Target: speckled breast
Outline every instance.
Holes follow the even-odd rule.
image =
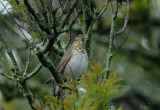
[[[65,71],[64,69],[64,74],[65,76],[69,76],[69,77],[73,78],[74,75],[74,79],[75,78],[79,76],[81,76],[81,74],[86,72],[88,67],[88,61],[89,63],[88,56],[86,50],[81,51],[83,50],[76,51],[74,49],[72,52],[72,56],[70,60],[66,66]]]

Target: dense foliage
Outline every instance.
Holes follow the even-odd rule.
[[[50,95],[45,96],[45,100],[46,100],[44,104],[34,104],[34,107],[38,110],[42,109],[44,110],[48,110],[46,109],[51,108],[51,110],[56,110],[54,109],[61,110],[63,107],[64,109],[65,110],[110,110],[110,106],[115,105],[110,102],[112,98],[118,96],[121,85],[120,86],[119,82],[121,79],[117,77],[117,73],[113,72],[110,75],[108,79],[104,79],[102,83],[102,75],[109,70],[104,70],[101,68],[101,64],[96,64],[91,66],[92,71],[89,73],[83,74],[81,78],[80,83],[76,81],[69,78],[67,80],[67,84],[63,84],[62,86],[67,88],[69,89],[64,90],[65,95],[66,94],[63,100],[58,99],[58,97],[56,96],[48,96]],[[120,106],[119,110],[122,108]]]

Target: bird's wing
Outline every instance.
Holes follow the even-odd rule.
[[[71,49],[69,49],[64,55],[61,60],[57,68],[57,71],[61,73],[63,73],[64,70],[71,57],[72,53],[71,54]]]

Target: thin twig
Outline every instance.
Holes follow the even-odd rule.
[[[85,34],[83,27],[83,26],[79,17],[78,16],[78,21],[81,29],[84,35],[84,32]],[[76,15],[77,17],[78,15],[76,8],[74,8],[74,11]]]
[[[29,40],[21,29],[19,25],[16,21],[14,15],[13,17],[7,9],[5,5],[0,1],[0,2],[3,6],[7,12],[11,17],[13,20],[17,25],[20,31],[27,41],[27,42],[29,45],[30,47],[30,41]]]
[[[114,38],[114,34],[115,30],[114,31],[115,23],[115,19],[116,13],[114,13],[113,6],[111,2],[112,13],[112,17],[111,21],[112,19],[111,26],[110,34],[109,41],[109,47],[107,55],[107,62],[106,60],[107,64],[106,62],[106,68],[109,69],[111,64],[112,56],[113,58],[112,50]],[[108,78],[109,74],[109,71],[107,71],[104,78]]]
[[[79,11],[75,18],[70,22],[66,29],[65,29],[58,33],[63,33],[69,30],[74,24],[81,13],[81,11]]]
[[[90,59],[92,58],[91,55],[91,49],[92,51],[91,47],[92,33],[92,28],[94,24],[96,21],[97,20],[101,17],[106,10],[110,1],[111,0],[106,0],[106,2],[103,8],[99,14],[96,16],[98,17],[88,16],[92,13],[87,11],[89,10],[88,9],[92,8],[90,7],[89,7],[85,0],[82,0],[83,4],[83,15],[85,23],[85,28],[84,29],[86,37],[86,41],[85,46],[88,53],[88,55]],[[88,19],[89,18],[91,19]]]
[[[39,5],[37,0],[35,0],[35,3],[38,9],[38,10],[42,12],[42,11]]]
[[[97,17],[95,18],[97,19],[101,17],[106,10],[110,1],[111,0],[107,0],[104,7]]]
[[[60,54],[58,55],[62,57],[64,54],[64,53],[65,52],[61,51],[53,46],[52,51],[57,54]]]
[[[38,64],[38,65],[31,73],[27,74],[26,78],[23,80],[26,80],[30,78],[39,72],[42,67],[43,67],[42,64]]]
[[[116,34],[114,28],[115,24],[115,20],[117,16],[118,10],[118,6],[117,4],[117,8],[115,12],[113,10],[113,6],[111,2],[112,14],[112,21],[110,34],[110,38],[109,47],[107,55],[107,61],[106,68],[110,68],[111,62],[113,55],[115,55],[123,45],[126,41],[127,40],[129,35],[128,35],[124,41],[119,47],[115,53],[112,53],[113,41],[116,36],[119,35],[124,32],[127,26],[128,21],[129,17],[129,15],[130,5],[129,0],[127,0],[127,5],[128,3],[127,8],[127,14],[125,18],[124,26],[123,26],[122,30],[121,30],[117,33]],[[106,72],[106,74],[105,78],[108,78],[109,74],[109,72]]]
[[[64,8],[62,9],[66,10],[66,8],[70,0],[66,0],[65,5],[64,3]]]
[[[115,37],[116,42],[119,48],[119,44],[117,38]]]
[[[64,10],[62,4],[60,0],[58,0],[58,1],[63,13],[64,15]]]
[[[52,13],[52,6],[53,0],[50,0],[49,5],[50,3],[50,9]]]
[[[74,10],[74,8],[78,5],[78,1],[80,0],[73,0],[72,3],[72,4],[69,10],[65,16],[60,26],[60,29],[62,29],[65,25],[69,19],[71,15]]]
[[[6,42],[5,42],[3,37],[1,33],[0,35],[0,39],[6,50],[9,56],[10,57],[14,67],[15,71],[17,71],[18,70],[19,72],[19,68],[18,64],[15,58],[11,49],[9,49],[9,48]]]
[[[76,83],[75,82],[75,78],[73,74],[73,72],[70,65],[69,66],[71,71],[74,84],[77,96],[79,99],[79,96]]]
[[[118,10],[118,1],[116,0],[116,8],[115,15],[113,19],[116,19],[117,18]],[[119,48],[119,44],[117,38],[115,37],[116,42]]]
[[[151,102],[148,97],[144,92],[145,91],[140,91],[143,93],[141,95],[145,97],[145,99],[147,102],[150,109],[151,110],[152,110],[152,107]]]
[[[112,56],[113,56],[118,53],[118,52],[127,40],[129,37],[132,26],[132,22],[131,21],[131,26],[128,33],[123,42],[119,45],[118,49],[114,52]]]
[[[124,23],[123,28],[119,31],[115,33],[115,36],[117,36],[123,33],[126,29],[129,18],[130,7],[130,3],[129,0],[127,0],[127,11]]]
[[[69,30],[69,40],[67,46],[64,48],[67,49],[68,48],[71,41],[71,27]]]
[[[30,62],[31,50],[30,48],[28,58],[26,63],[25,72],[24,70],[24,75],[26,75]]]
[[[23,88],[23,92],[25,93],[22,93],[26,95],[25,96],[27,99],[29,104],[32,109],[32,110],[36,110],[33,106],[34,101],[33,100],[31,93],[26,84],[26,81],[21,82],[23,83],[19,83],[21,84]]]
[[[37,55],[38,58],[41,63],[41,65],[42,63],[44,67],[48,68],[55,80],[56,80],[57,84],[62,84],[63,82],[62,78],[61,78],[59,73],[57,71],[54,64],[50,61],[52,60],[50,60],[43,54],[40,53],[38,54]]]
[[[55,65],[58,59],[60,51],[59,50],[56,58],[54,62],[54,66]]]
[[[35,11],[31,6],[28,0],[24,0],[24,3],[28,10],[29,13],[30,11],[29,15],[30,13],[33,17],[34,20],[35,18],[35,22],[37,22],[41,23],[41,21],[40,16],[39,18]],[[49,35],[53,33],[48,29],[47,29],[42,25],[38,24],[41,29],[42,30],[44,31]],[[43,16],[46,17],[46,16],[47,15]],[[42,2],[43,4],[43,1]],[[45,9],[45,6],[44,7]]]
[[[118,1],[116,0],[116,8],[115,15],[113,19],[116,19],[118,14]]]
[[[4,71],[0,71],[0,75],[4,76],[5,77],[10,80],[16,80],[14,78],[5,74]]]

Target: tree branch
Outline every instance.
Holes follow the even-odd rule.
[[[33,9],[30,5],[28,1],[29,0],[24,0],[24,3],[28,9],[28,10],[31,14],[35,20],[37,22],[41,23],[41,21]],[[50,29],[47,29],[43,26],[40,24],[39,23],[39,27],[48,34],[50,35],[51,33],[52,32],[48,30]]]
[[[32,96],[28,88],[27,89],[26,81],[20,82],[21,86],[22,84],[24,94],[27,99],[30,106],[31,106],[32,110],[36,110],[33,106],[34,100],[33,102]]]
[[[0,39],[2,43],[4,46],[4,47],[6,50],[9,56],[10,57],[14,67],[14,68],[16,75],[19,70],[18,64],[13,54],[11,48],[10,50],[7,44],[4,40],[2,34],[0,32]]]
[[[59,50],[53,46],[52,51],[57,54],[60,54],[58,55],[62,57],[64,55],[64,51]]]
[[[91,45],[92,31],[92,27],[94,23],[96,20],[94,20],[94,16],[93,18],[94,12],[93,1],[91,0],[82,0],[83,15],[84,25],[84,32],[83,32],[85,36],[84,35],[85,41],[85,45],[89,58],[91,58]]]
[[[39,64],[31,73],[27,74],[24,80],[27,80],[37,74],[43,66],[41,65],[43,64]]]
[[[118,14],[114,12],[112,3],[111,2],[112,13],[112,17],[111,21],[112,19],[111,23],[111,27],[109,41],[109,48],[107,54],[106,68],[109,69],[111,64],[112,56],[113,58],[112,50],[114,38],[114,34],[115,30],[114,31],[115,25],[115,18],[117,15],[115,14]],[[109,71],[107,71],[104,78],[108,78],[109,74]]]
[[[93,6],[92,2],[94,1],[90,0],[82,0],[83,16],[83,18],[85,22],[85,26],[84,29],[85,27],[84,31],[86,35],[87,33],[87,32],[92,22],[93,18],[93,9],[92,4]]]
[[[115,12],[113,10],[113,6],[111,2],[112,12],[112,20],[111,27],[110,36],[109,47],[107,55],[107,61],[106,68],[110,68],[111,62],[113,55],[115,55],[116,53],[113,54],[112,51],[113,44],[114,38],[115,36],[119,35],[124,32],[127,26],[128,21],[129,17],[129,15],[130,5],[129,0],[127,0],[127,5],[128,3],[127,8],[127,14],[125,18],[124,26],[123,27],[119,32],[115,33],[115,29],[114,31],[115,25],[115,20],[117,16],[118,10],[118,6],[117,4],[117,8]],[[127,40],[128,36],[127,37],[124,41],[120,46],[118,50],[117,48],[117,53],[118,51],[122,46],[126,40]],[[106,75],[105,78],[108,78],[109,74],[109,70],[107,73],[106,71]]]
[[[83,26],[79,17],[78,16],[78,21],[81,29],[83,33],[84,35],[85,33],[83,27]],[[78,14],[76,8],[74,8],[74,11],[77,17]]]
[[[15,17],[16,16],[11,15],[11,14],[7,9],[5,5],[0,1],[0,2],[3,6],[7,12],[16,24],[18,27],[20,31],[25,38],[25,39],[30,47],[31,45],[29,39],[28,39],[20,27],[21,27],[20,23],[18,21]],[[19,1],[17,0],[16,1],[16,2],[19,6]],[[24,27],[23,26],[23,28],[24,28]]]
[[[66,0],[65,5],[64,3],[64,8],[62,9],[66,10],[66,8],[70,0]]]
[[[5,74],[3,70],[1,70],[0,72],[0,76],[1,75],[5,77],[10,80],[16,80],[14,78]]]
[[[47,59],[45,55],[41,54],[37,54],[37,55],[39,59],[39,60],[44,67],[48,68],[55,80],[56,80],[57,84],[62,84],[63,83],[62,79],[61,79],[59,74],[56,69],[53,63],[48,59]]]
[[[100,18],[106,10],[108,6],[108,5],[111,0],[107,0],[104,7],[96,18],[96,20]]]
[[[27,67],[25,67],[24,76],[25,76],[27,72],[30,62],[31,50],[29,50],[29,53],[27,61],[25,66]]]
[[[83,14],[81,13],[83,12],[79,11],[75,18],[70,22],[66,29],[63,30],[59,33],[63,33],[69,30],[75,23],[80,14]]]
[[[63,13],[64,15],[64,10],[62,4],[60,0],[58,0],[58,1]]]
[[[65,16],[60,26],[59,27],[61,30],[63,28],[69,19],[69,18],[74,10],[74,9],[77,5],[79,0],[73,0],[73,3],[72,1],[71,6],[68,12]]]
[[[127,40],[129,37],[132,25],[131,26],[127,35],[123,42],[121,43],[117,49],[113,54],[113,56],[118,53],[118,52]]]
[[[127,11],[124,23],[123,28],[119,31],[115,33],[115,36],[117,36],[121,34],[126,30],[127,24],[129,20],[129,16],[130,8],[130,4],[129,0],[127,0]]]

